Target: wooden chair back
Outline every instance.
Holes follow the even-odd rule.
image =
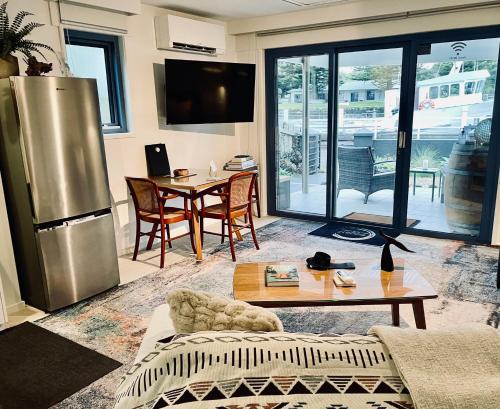
[[[163,214],[163,207],[160,194],[156,183],[148,179],[140,178],[126,177],[126,181],[132,196],[135,208],[137,213],[142,211],[154,214]]]
[[[228,195],[227,200],[229,213],[234,210],[241,209],[252,203],[255,180],[257,176],[255,172],[250,172],[240,172],[233,175],[228,179],[227,190]]]

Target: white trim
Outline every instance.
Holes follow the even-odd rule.
[[[7,308],[5,302],[5,298],[3,294],[3,290],[1,278],[0,279],[0,329],[2,328],[3,324],[5,324],[8,320],[8,313]]]
[[[7,306],[7,313],[8,315],[13,314],[17,312],[22,311],[25,307],[26,309],[26,305],[24,301],[20,301],[20,302]]]

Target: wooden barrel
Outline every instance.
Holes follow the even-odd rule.
[[[447,223],[453,232],[470,235],[478,235],[480,229],[482,208],[484,199],[486,172],[488,151],[487,148],[477,148],[472,144],[461,144],[455,143],[450,156],[445,177],[444,195]]]

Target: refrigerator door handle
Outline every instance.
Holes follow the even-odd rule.
[[[30,183],[27,183],[28,195],[29,203],[33,219],[36,220],[36,215],[32,192]]]

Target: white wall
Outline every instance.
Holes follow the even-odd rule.
[[[419,10],[431,7],[448,6],[458,2],[451,0],[422,0],[418,2],[411,0],[401,0],[397,2],[390,0],[361,0],[350,3],[343,3],[332,6],[273,16],[232,21],[228,25],[228,32],[237,35],[236,46],[238,61],[257,63],[258,78],[256,123],[239,125],[239,130],[243,146],[249,146],[261,164],[265,164],[266,120],[264,66],[264,53],[266,49],[299,45],[334,42],[440,30],[483,26],[500,24],[500,4],[496,7],[449,13],[438,13],[421,17],[403,18],[386,22],[380,22],[290,33],[284,34],[260,36],[256,35],[256,31],[288,28],[298,25],[341,20],[378,14],[388,14]],[[494,232],[494,243],[500,243],[500,193],[499,191]],[[264,210],[267,202],[266,187],[266,168],[262,167],[261,195]],[[478,2],[474,0],[460,2],[461,4]]]
[[[127,34],[122,35],[125,84],[128,109],[129,134],[105,136],[105,146],[111,193],[114,204],[113,209],[118,251],[122,254],[130,250],[135,236],[133,205],[128,195],[124,176],[146,176],[147,172],[143,145],[155,143],[166,143],[172,168],[182,167],[195,168],[208,168],[210,160],[214,160],[220,167],[234,155],[240,153],[240,138],[234,126],[212,127],[178,127],[174,130],[159,127],[154,74],[154,64],[163,64],[165,58],[169,57],[189,59],[213,59],[215,58],[157,50],[155,45],[154,16],[168,12],[167,10],[143,5],[141,14],[132,16],[118,15],[114,16],[108,12],[81,9],[68,14],[72,19],[76,18],[96,23],[95,17],[106,15],[97,23],[106,24],[114,28],[126,23]],[[19,10],[29,11],[36,15],[30,19],[46,25],[35,31],[31,39],[50,45],[56,50],[57,57],[47,52],[48,59],[55,64],[53,75],[61,75],[64,70],[57,61],[58,57],[62,61],[64,56],[58,3],[52,0],[9,0],[8,11],[12,17]],[[6,243],[2,240],[0,248],[0,270],[8,309],[14,309],[21,302],[14,261]],[[236,61],[234,36],[227,36],[226,55],[214,59],[227,61]],[[0,207],[0,237],[9,237],[7,219],[2,216]],[[21,60],[21,75],[26,68]],[[0,188],[0,198],[3,202],[3,192]],[[82,29],[81,25],[72,28]],[[220,24],[225,23],[208,20]]]
[[[106,135],[104,140],[111,191],[113,200],[118,249],[121,254],[132,247],[135,231],[131,223],[135,221],[132,204],[128,195],[124,176],[147,176],[144,145],[155,143],[166,143],[171,167],[208,168],[209,160],[214,160],[220,167],[234,155],[240,153],[240,139],[234,126],[208,127],[204,126],[167,128],[159,127],[154,72],[154,64],[161,70],[165,58],[204,59],[227,61],[235,61],[234,36],[227,36],[226,54],[217,58],[190,54],[157,50],[155,45],[154,16],[170,12],[164,9],[143,5],[141,14],[132,16],[117,15],[117,20],[109,23],[112,27],[125,21],[127,33],[122,36],[125,84],[128,109],[129,134]],[[33,20],[47,25],[34,33],[32,38],[50,45],[56,50],[62,60],[63,52],[57,3],[53,1],[39,0],[9,0],[8,11],[12,15],[20,9],[30,11],[35,14]],[[82,13],[81,20],[92,19],[96,10],[83,8],[72,14]],[[48,59],[54,62],[54,75],[62,75],[54,56],[47,54]],[[64,27],[82,29],[80,25],[71,26],[65,23]],[[225,23],[212,20],[202,19],[220,24]],[[90,31],[101,31],[87,28],[83,28]],[[24,63],[20,71],[24,72]],[[173,13],[185,16],[187,14]]]
[[[0,174],[0,236],[1,240],[0,251],[0,294],[3,289],[3,297],[0,295],[8,309],[11,313],[23,308],[24,304],[21,299],[13,250],[6,206],[3,194],[3,186]],[[1,300],[0,301],[0,310],[2,309]]]

